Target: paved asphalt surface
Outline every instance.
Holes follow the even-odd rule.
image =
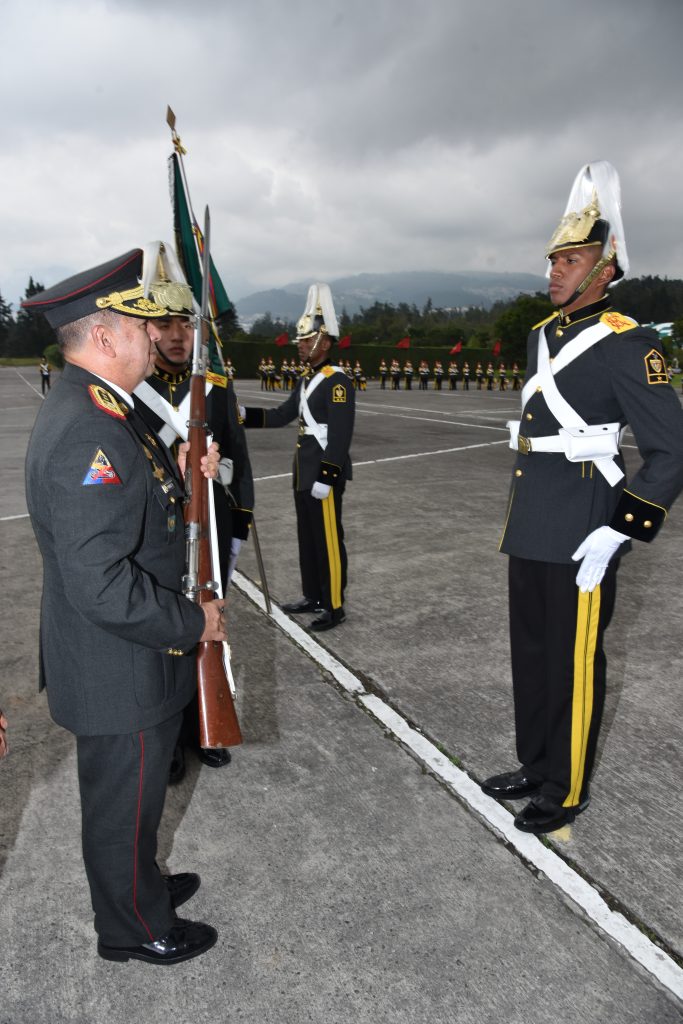
[[[0,494],[3,581],[1,705],[10,717],[10,755],[0,766],[0,1024],[175,1022],[478,1022],[666,1022],[683,1020],[683,1004],[482,821],[424,769],[309,656],[234,587],[230,597],[230,629],[245,742],[225,771],[192,765],[185,782],[169,791],[158,859],[171,870],[199,870],[203,887],[184,911],[219,928],[219,944],[207,955],[168,971],[137,963],[113,965],[98,959],[82,862],[73,737],[53,725],[36,687],[40,561],[25,512],[22,457],[40,400],[37,368],[0,370],[0,440],[4,484]],[[507,639],[506,559],[496,552],[505,510],[512,455],[506,447],[504,421],[516,414],[517,396],[511,393],[383,392],[373,383],[358,399],[354,479],[346,491],[344,517],[350,561],[346,624],[317,639],[362,681],[450,756],[474,780],[515,765]],[[679,832],[683,805],[679,785],[683,730],[679,678],[681,507],[674,510],[653,546],[638,545],[621,567],[617,611],[607,638],[609,696],[590,808],[573,826],[551,836],[549,846],[675,958],[683,956]],[[300,595],[290,465],[296,431],[287,429],[249,432],[257,498],[257,522],[273,599],[279,603]],[[237,381],[242,404],[273,404],[284,397],[262,393],[256,381]],[[247,544],[238,567],[246,577],[258,579],[252,545]]]

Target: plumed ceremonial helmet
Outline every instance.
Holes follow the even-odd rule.
[[[339,339],[339,330],[331,292],[329,285],[322,283],[314,283],[309,288],[305,309],[297,324],[297,335],[295,342],[308,339],[319,333],[325,334],[333,340]]]
[[[619,177],[614,167],[608,161],[596,161],[581,168],[573,184],[563,216],[546,249],[546,257],[565,249],[587,246],[599,246],[601,250],[600,267],[604,266],[614,257],[616,265],[615,281],[628,274],[629,265],[621,213],[621,193]]]
[[[173,248],[162,241],[155,241],[146,244],[143,248],[142,287],[145,297],[152,300],[156,305],[164,309],[164,316],[190,317],[200,312]]]

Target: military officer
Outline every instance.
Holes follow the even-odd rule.
[[[315,631],[330,630],[344,621],[344,591],[346,586],[347,560],[342,522],[342,500],[347,480],[351,480],[351,462],[349,451],[354,426],[355,392],[343,369],[331,363],[330,349],[338,337],[338,327],[329,285],[315,284],[310,287],[305,310],[298,324],[297,342],[301,359],[308,362],[308,370],[287,400],[275,409],[246,408],[245,427],[282,427],[298,417],[299,433],[294,459],[293,477],[303,598],[282,607],[288,613],[320,612],[310,627]]]
[[[61,380],[40,408],[26,454],[26,488],[28,508],[43,560],[44,580],[40,634],[41,678],[53,720],[75,734],[82,810],[82,848],[94,911],[99,955],[108,960],[176,964],[207,951],[218,938],[212,926],[176,918],[175,908],[192,896],[200,884],[195,874],[163,876],[155,863],[157,835],[172,754],[184,708],[195,692],[195,646],[198,641],[225,639],[221,601],[198,606],[180,593],[184,565],[183,484],[171,453],[134,411],[131,392],[153,368],[153,350],[145,325],[166,311],[145,297],[140,283],[142,249],[136,249],[28,299],[25,307],[43,312],[57,333],[66,364]]]
[[[604,635],[614,610],[618,559],[630,549],[632,539],[646,543],[654,538],[683,485],[683,410],[667,379],[656,333],[612,310],[608,286],[629,271],[620,207],[619,179],[611,164],[600,162],[584,166],[575,181],[565,213],[548,247],[550,297],[558,312],[533,328],[528,341],[527,379],[521,394],[522,421],[510,424],[511,446],[518,450],[501,550],[509,556],[511,652],[519,769],[487,779],[482,788],[495,799],[532,799],[514,820],[521,831],[549,833],[574,820],[589,805],[589,787],[605,693]],[[644,461],[627,486],[619,436],[628,423]]]
[[[154,373],[134,390],[135,408],[175,453],[181,439],[179,433],[189,419],[191,364],[194,336],[194,313],[192,296],[170,247],[158,243],[156,275],[151,275],[150,296],[157,295],[157,304],[161,304],[165,295],[179,293],[183,298],[166,308],[166,316],[149,319],[147,329],[156,351]],[[237,402],[226,359],[226,374],[206,371],[206,407],[207,419],[213,438],[220,445],[221,459],[220,478],[213,483],[213,490],[222,586],[225,594],[243,542],[248,538],[254,503],[254,486],[245,433],[240,421]],[[178,783],[184,775],[184,746],[194,749],[202,763],[215,769],[230,763],[231,755],[226,748],[202,749],[199,745],[198,706],[196,696],[185,710],[180,739],[174,755],[170,779]],[[169,283],[180,288],[166,288]]]

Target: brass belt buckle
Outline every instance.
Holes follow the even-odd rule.
[[[518,452],[522,454],[528,455],[532,450],[531,439],[528,438],[522,435],[518,435]]]

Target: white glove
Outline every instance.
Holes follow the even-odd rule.
[[[233,537],[231,541],[230,555],[228,564],[227,579],[228,586],[230,583],[238,558],[242,543],[241,539]]]
[[[218,467],[218,478],[220,482],[224,487],[228,487],[232,481],[234,472],[233,460],[227,457],[220,458],[220,461]]]
[[[242,421],[245,420],[246,416],[246,408],[242,405],[238,405],[238,408],[239,416]]]
[[[330,485],[321,483],[317,481],[312,485],[311,493],[312,497],[321,500],[327,499],[331,489]]]
[[[582,560],[576,579],[576,584],[582,592],[592,592],[602,580],[609,563],[623,542],[629,540],[629,537],[605,525],[590,533],[572,556],[573,561]]]

